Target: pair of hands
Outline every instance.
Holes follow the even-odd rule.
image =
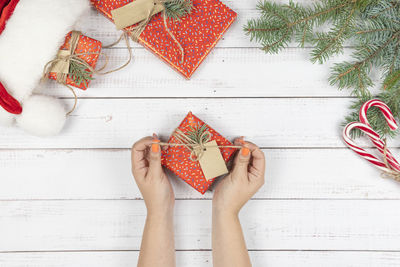
[[[234,165],[231,172],[217,184],[213,197],[213,211],[219,213],[227,213],[233,215],[237,215],[246,202],[253,196],[264,183],[265,165],[265,158],[263,153],[256,145],[249,142],[244,142],[240,137],[234,141],[234,145],[243,145],[234,160]],[[141,192],[143,197],[149,214],[158,214],[165,215],[173,212],[175,198],[172,186],[161,166],[161,147],[153,142],[159,142],[157,136],[143,138],[135,143],[132,149],[132,173]]]

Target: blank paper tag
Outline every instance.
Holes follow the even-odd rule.
[[[64,59],[66,60],[59,60],[54,63],[51,67],[51,71],[50,72],[58,73],[67,74],[69,73],[70,61],[69,59]],[[62,58],[60,59],[70,56],[70,51],[68,50],[59,50],[57,56],[57,58]]]
[[[111,10],[111,13],[115,24],[118,30],[131,26],[147,18],[151,9],[154,7],[151,16],[152,16],[160,12],[165,8],[161,3],[156,3],[152,0],[137,0],[117,9]]]
[[[207,181],[211,179],[228,173],[228,168],[227,170],[226,164],[223,158],[220,150],[217,146],[217,144],[215,140],[212,141],[205,144],[206,150],[202,156],[199,160],[199,163],[202,169],[204,175]]]

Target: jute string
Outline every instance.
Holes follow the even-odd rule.
[[[69,54],[65,56],[58,54],[56,58],[48,62],[45,66],[43,71],[43,75],[42,79],[47,79],[49,75],[52,71],[52,66],[59,62],[64,62],[66,65],[69,62],[75,62],[79,64],[84,65],[91,75],[95,74],[98,75],[104,75],[112,73],[120,70],[126,67],[131,61],[133,56],[129,40],[126,33],[124,33],[120,36],[118,40],[111,44],[103,47],[104,48],[110,48],[114,46],[120,42],[124,37],[129,53],[129,57],[128,61],[118,68],[103,72],[103,71],[109,63],[109,59],[107,55],[103,53],[93,52],[95,53],[75,53],[76,48],[79,42],[79,37],[83,34],[78,31],[72,31],[71,35],[70,44]],[[61,84],[68,88],[72,93],[74,97],[74,104],[72,108],[66,115],[70,115],[75,109],[77,105],[77,96],[74,89],[69,85],[67,83],[67,78],[70,73],[56,73],[56,81]],[[100,68],[96,69],[91,66],[84,60],[78,56],[84,56],[86,55],[104,55],[105,59],[104,65]]]
[[[396,170],[393,169],[388,162],[387,155],[387,146],[386,139],[384,139],[384,147],[383,154],[384,158],[383,159],[386,166],[387,171],[386,169],[382,174],[382,176],[385,177],[391,178],[395,180],[400,182],[400,171]]]
[[[152,14],[156,5],[156,4],[160,4],[164,5],[164,3],[168,1],[166,0],[153,0],[154,4],[148,12],[146,19],[140,22],[135,26],[131,27],[130,31],[132,40],[139,42],[139,37],[141,34],[145,29],[147,25],[155,14],[153,16]],[[169,35],[177,45],[179,49],[181,54],[181,58],[180,63],[183,63],[185,54],[184,50],[182,46],[175,36],[171,31],[168,26],[167,21],[165,7],[164,8],[162,12],[162,17],[165,29]]]
[[[207,143],[211,141],[211,134],[209,131],[205,131],[200,137],[198,143],[190,138],[183,132],[178,128],[174,131],[173,136],[180,143],[169,143],[165,142],[155,143],[164,146],[183,146],[187,148],[191,152],[190,159],[193,161],[197,161],[202,158],[206,149],[211,147],[226,148],[236,148],[240,149],[243,146],[227,145],[212,145],[214,146],[208,145],[206,146]]]

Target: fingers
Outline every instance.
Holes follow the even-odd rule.
[[[235,146],[236,145],[242,145],[243,147],[237,156],[236,160],[243,169],[246,161],[247,163],[246,168],[246,172],[249,169],[248,166],[251,157],[251,169],[253,169],[253,173],[257,173],[260,174],[259,177],[264,178],[265,168],[265,156],[261,149],[256,145],[253,143],[247,141],[245,142],[244,143],[243,138],[239,138],[234,141]],[[250,150],[249,156],[246,156],[247,153],[246,148]],[[254,171],[257,170],[256,172]]]
[[[262,176],[264,179],[265,167],[265,156],[262,150],[256,145],[250,142],[247,142],[246,140],[246,142],[248,146],[251,151],[252,157],[252,167],[253,167],[259,171],[261,174],[262,172]]]
[[[157,175],[161,174],[162,170],[161,163],[161,152],[160,145],[154,143],[161,142],[155,134],[153,137],[145,137],[135,143],[132,148],[132,172],[136,180],[137,179],[144,178],[148,174],[152,174]]]
[[[157,135],[153,134],[152,141],[152,142],[149,153],[148,154],[149,168],[148,172],[150,177],[161,177],[162,170],[161,163],[161,148],[159,144],[160,140],[158,139]]]
[[[147,148],[151,145],[153,138],[149,136],[150,137],[145,137],[136,142],[133,146],[131,150],[132,170],[135,177],[135,171],[136,171],[145,167],[146,154]]]
[[[247,177],[248,167],[250,161],[251,155],[251,151],[248,145],[244,142],[242,138],[240,138],[235,140],[235,144],[238,145],[242,145],[242,147],[237,155],[236,155],[234,163],[233,172],[238,172],[243,173],[242,177]]]

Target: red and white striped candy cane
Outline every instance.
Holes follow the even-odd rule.
[[[360,109],[359,114],[360,122],[364,123],[370,126],[370,125],[367,118],[367,112],[370,107],[374,106],[380,109],[384,116],[391,130],[396,130],[398,127],[395,119],[390,109],[385,103],[380,100],[376,99],[372,99],[364,103]]]
[[[376,99],[372,99],[364,103],[360,109],[359,114],[360,122],[361,122],[371,127],[368,121],[367,116],[367,112],[370,107],[374,106],[380,109],[383,115],[391,130],[396,130],[398,127],[395,119],[389,107],[385,103],[380,100]],[[391,167],[395,169],[400,171],[400,165],[391,152],[387,149],[386,154],[387,160]],[[384,150],[385,144],[380,138],[378,140],[371,138],[371,140],[380,152],[380,153],[384,154]]]
[[[362,148],[356,144],[350,136],[351,131],[356,128],[360,130],[366,134],[371,140],[375,140],[376,141],[380,140],[380,136],[368,125],[364,123],[358,122],[352,122],[348,124],[347,124],[343,131],[343,138],[348,147],[365,159],[376,166],[378,168],[382,170],[388,172],[392,171],[391,170],[387,168],[385,163],[380,160],[373,155],[369,153]]]

